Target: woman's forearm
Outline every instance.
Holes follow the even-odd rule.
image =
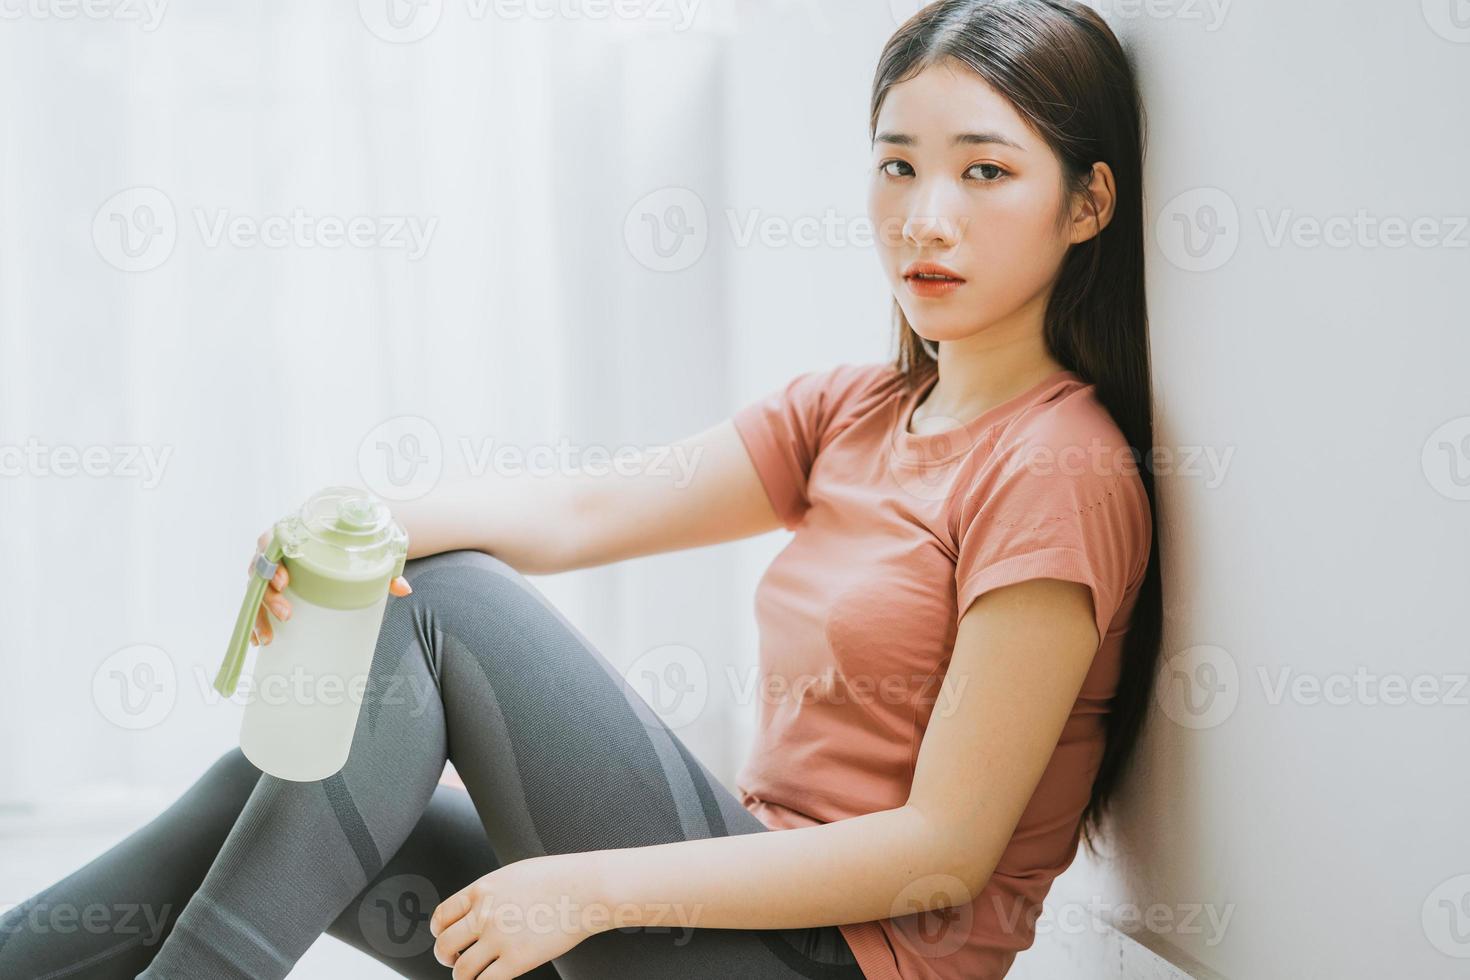
[[[550,473],[505,474],[495,471],[442,484],[426,495],[391,507],[409,533],[409,558],[468,547],[493,554],[524,574],[547,574],[597,566],[647,555],[719,543],[779,528],[780,524],[734,423],[726,420],[673,444],[583,460],[582,465]]]
[[[551,574],[568,568],[566,544],[573,532],[569,482],[559,477],[489,475],[441,484],[422,497],[390,504],[393,514],[409,535],[408,559],[459,549],[472,549],[491,553],[524,574]]]
[[[701,928],[783,929],[868,921],[970,902],[990,873],[957,864],[955,855],[967,852],[912,806],[903,806],[812,827],[592,852],[601,900],[624,916],[618,925],[660,925],[659,917]]]

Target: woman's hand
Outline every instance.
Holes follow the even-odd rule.
[[[268,608],[280,621],[289,620],[291,612],[290,604],[281,591],[288,585],[289,577],[286,567],[282,562],[277,568],[268,585],[261,604],[256,613],[255,625],[251,634],[251,642],[257,646],[270,643],[273,638],[273,628],[267,613]],[[390,594],[397,596],[406,596],[413,590],[404,577],[398,575],[389,585]],[[269,543],[272,532],[268,529],[259,537],[257,553],[262,553]],[[253,555],[249,567],[249,574],[254,574],[255,563]]]
[[[615,927],[606,902],[596,894],[595,857],[584,853],[546,856],[515,861],[477,880],[438,904],[428,925],[436,940],[433,953],[439,962],[452,968],[453,980],[510,980],[551,961],[595,934]]]

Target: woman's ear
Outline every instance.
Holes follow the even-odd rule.
[[[1115,210],[1116,200],[1116,186],[1111,168],[1105,162],[1099,161],[1093,164],[1089,181],[1085,189],[1076,194],[1071,219],[1070,243],[1075,244],[1087,241],[1108,225]]]

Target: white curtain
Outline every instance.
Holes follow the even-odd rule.
[[[213,703],[210,689],[241,595],[256,534],[319,486],[364,480],[358,452],[371,432],[409,416],[426,420],[440,440],[445,480],[466,469],[463,447],[645,444],[674,439],[716,421],[733,407],[719,247],[671,276],[624,234],[631,207],[648,193],[678,186],[714,202],[721,176],[720,53],[727,39],[713,5],[699,20],[500,17],[484,4],[179,2],[157,20],[23,13],[0,30],[0,463],[0,672],[0,804],[19,811],[108,796],[173,795],[237,737],[239,705]],[[706,549],[537,581],[620,666],[665,643],[691,646],[715,668],[752,659],[747,597],[733,596],[738,565],[731,552]],[[680,732],[727,778],[737,760],[730,709],[714,706]]]

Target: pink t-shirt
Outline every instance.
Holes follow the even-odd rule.
[[[1050,881],[1071,863],[1105,739],[1104,720],[1119,678],[1121,642],[1144,574],[1152,535],[1145,492],[1124,437],[1090,385],[1072,371],[1061,371],[962,426],[919,436],[906,430],[909,416],[934,379],[909,392],[890,364],[869,362],[808,372],[736,412],[734,420],[778,516],[794,535],[763,574],[754,600],[760,636],[759,728],[753,752],[736,778],[742,803],[770,829],[789,829],[901,806],[907,799],[918,751],[955,641],[959,613],[984,591],[1030,578],[1049,576],[1090,586],[1101,644],[1049,764],[989,882],[970,904],[941,912],[904,914],[896,896],[895,917],[841,927],[866,977],[878,980],[998,980],[1032,939]]]

